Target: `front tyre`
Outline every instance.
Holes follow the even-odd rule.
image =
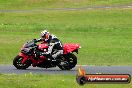
[[[31,64],[31,61],[28,60],[28,62],[27,60],[25,64],[22,64],[21,62],[23,59],[23,57],[18,55],[14,58],[13,63],[13,65],[18,69],[24,69],[28,68]]]
[[[58,66],[60,69],[65,70],[69,70],[75,67],[77,63],[77,58],[73,53],[69,53],[69,54],[63,56],[63,58],[61,62]],[[61,64],[62,63],[64,64]]]

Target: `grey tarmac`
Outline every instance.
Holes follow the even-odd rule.
[[[12,65],[0,65],[0,73],[3,74],[23,74],[27,73],[40,74],[77,74],[78,70],[79,67],[81,66],[82,69],[83,68],[86,72],[88,74],[102,74],[100,73],[105,74],[128,74],[132,75],[132,66],[94,66],[82,65],[82,66],[80,65],[78,65],[74,68],[73,69],[68,71],[62,70],[61,71],[58,67],[50,68],[46,68],[48,69],[44,68],[34,67],[31,66],[25,70],[21,70],[17,69]]]
[[[26,12],[36,12],[49,11],[60,11],[58,10],[62,11],[66,11],[77,10],[88,10],[101,9],[105,9],[118,8],[132,8],[132,4],[127,4],[125,5],[117,5],[103,6],[90,6],[75,8],[38,8],[30,10],[0,10],[0,13],[4,13],[17,12],[23,12],[21,13]]]

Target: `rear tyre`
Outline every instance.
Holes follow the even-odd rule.
[[[59,64],[58,67],[62,70],[69,70],[75,67],[77,63],[77,58],[73,53],[69,53],[69,54],[63,56],[64,59],[60,62],[65,64]]]
[[[23,57],[18,55],[14,58],[13,63],[13,65],[18,69],[25,69],[29,67],[29,65],[30,67],[32,62],[29,60],[25,62],[27,63],[23,64],[21,62],[23,59]]]

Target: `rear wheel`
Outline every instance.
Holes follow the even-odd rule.
[[[23,57],[18,55],[14,58],[13,63],[13,65],[18,69],[24,69],[28,68],[31,64],[31,61],[30,60],[26,61],[25,65],[24,63],[23,65],[21,62],[23,59]]]
[[[77,57],[72,53],[70,53],[64,56],[63,57],[61,62],[58,66],[60,69],[65,70],[69,70],[75,67],[77,63]]]

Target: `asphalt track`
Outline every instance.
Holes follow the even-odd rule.
[[[78,69],[80,66],[77,66],[71,70],[67,71],[60,70],[58,67],[45,69],[46,68],[42,68],[34,67],[30,66],[28,69],[24,70],[20,70],[16,69],[13,65],[0,65],[0,73],[5,74],[23,74],[27,73],[40,74],[77,74],[78,70]],[[98,74],[96,73],[100,74],[98,73],[111,74],[128,74],[132,75],[132,66],[89,66],[85,65],[87,66],[81,66],[82,69],[83,68],[86,72],[88,74]]]
[[[80,66],[76,66],[76,67],[69,71],[63,71],[58,68],[59,67],[44,69],[46,68],[30,67],[28,69],[24,70],[20,70],[16,69],[13,65],[0,65],[0,73],[5,74],[23,74],[28,73],[43,74],[77,74],[78,70],[78,69]],[[128,74],[132,75],[132,66],[81,66],[82,68],[86,70],[86,73],[93,74],[99,73],[110,74]],[[86,7],[74,8],[48,8],[42,9],[26,10],[0,10],[0,13],[4,13],[17,12],[34,12],[41,11],[52,10],[50,11],[54,10],[58,10],[56,11],[61,10],[59,11],[64,10],[86,10],[99,9],[103,9],[118,8],[132,8],[132,4],[127,4],[129,5],[120,5],[104,6],[90,6]]]
[[[104,6],[89,6],[85,7],[73,8],[38,8],[31,10],[0,10],[0,13],[4,13],[17,12],[37,12],[48,11],[46,10],[51,11],[55,11],[55,10],[59,11],[60,10],[61,11],[66,10],[64,11],[78,10],[87,10],[100,9],[105,9],[118,8],[132,8],[132,4],[129,4],[125,5],[118,5]]]

